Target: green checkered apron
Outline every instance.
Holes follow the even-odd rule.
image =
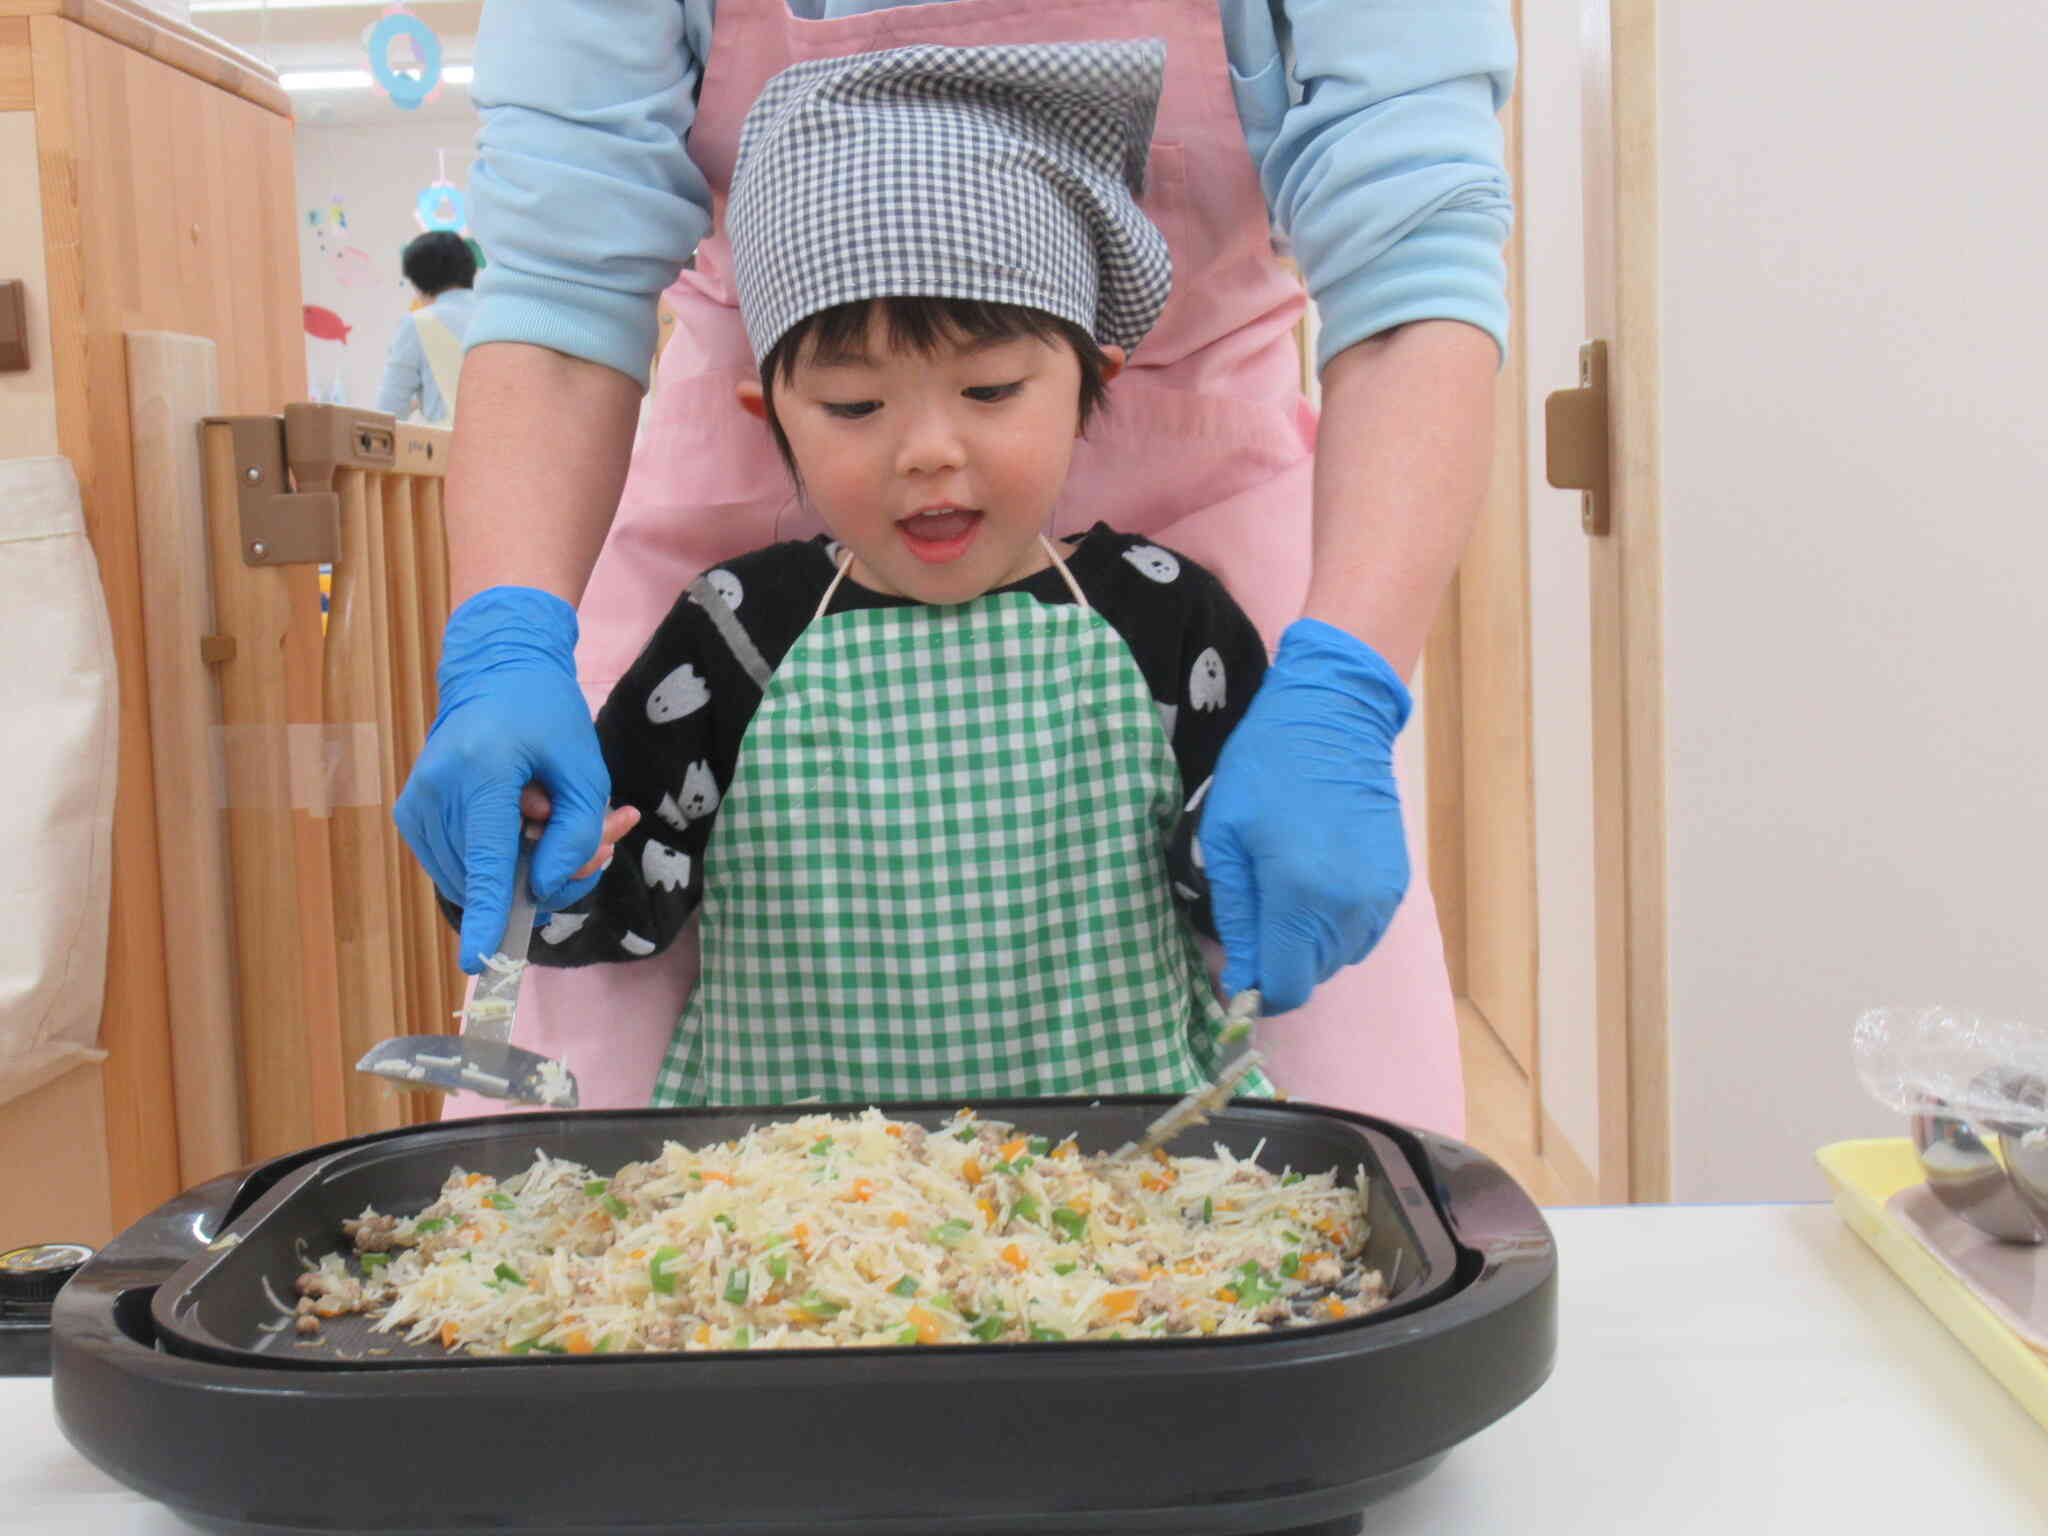
[[[836,579],[811,624],[767,682],[707,847],[701,975],[656,1078],[655,1105],[733,1104],[1187,1091],[1214,1076],[1221,1011],[1190,929],[1171,898],[1164,851],[1180,809],[1180,775],[1144,677],[1120,635],[1086,604],[1070,573],[1076,604],[1049,604],[1025,593],[992,594],[957,606],[914,605],[828,614]]]

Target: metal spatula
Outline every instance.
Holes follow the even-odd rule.
[[[467,1090],[484,1096],[560,1109],[576,1109],[580,1100],[575,1078],[560,1062],[509,1043],[536,913],[529,877],[538,826],[530,823],[523,830],[515,862],[511,908],[499,953],[492,957],[474,989],[459,1036],[408,1035],[381,1042],[356,1063],[356,1069],[403,1087],[446,1092]]]
[[[1261,994],[1253,988],[1236,994],[1227,1006],[1224,1028],[1218,1038],[1223,1060],[1214,1083],[1191,1092],[1153,1121],[1139,1141],[1121,1149],[1119,1155],[1146,1156],[1161,1148],[1183,1132],[1204,1122],[1209,1115],[1227,1106],[1238,1084],[1264,1060],[1253,1046],[1254,1029],[1262,1004]]]

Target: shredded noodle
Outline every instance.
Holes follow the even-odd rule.
[[[668,1142],[659,1156],[606,1177],[541,1151],[527,1170],[504,1181],[454,1169],[433,1206],[407,1219],[368,1210],[345,1226],[355,1252],[330,1254],[304,1282],[328,1309],[369,1311],[377,1329],[474,1353],[570,1353],[1085,1340],[1240,1334],[1352,1316],[1384,1303],[1386,1285],[1360,1258],[1366,1235],[1363,1168],[1354,1187],[1338,1185],[1335,1173],[1276,1173],[1218,1146],[1209,1158],[1083,1156],[1074,1141],[1029,1136],[964,1110],[936,1131],[869,1111],[849,1118],[818,1115],[757,1127],[737,1140],[695,1149]]]

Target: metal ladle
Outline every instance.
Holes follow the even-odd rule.
[[[1911,1116],[1913,1141],[1928,1188],[1943,1205],[1968,1224],[2004,1242],[2036,1246],[2048,1239],[2048,1135],[2039,1129],[1986,1120],[1982,1131],[1947,1105]],[[2048,1104],[2048,1084],[2031,1075],[1995,1072],[1982,1073],[1973,1085],[2014,1103]]]

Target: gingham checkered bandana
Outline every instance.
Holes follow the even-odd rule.
[[[757,362],[799,320],[838,304],[893,295],[961,298],[1031,307],[1071,321],[1103,343],[1133,348],[1155,321],[1168,296],[1173,271],[1165,238],[1137,206],[1164,70],[1165,46],[1157,40],[954,48],[927,45],[797,64],[772,77],[744,121],[726,217],[740,307]]]

